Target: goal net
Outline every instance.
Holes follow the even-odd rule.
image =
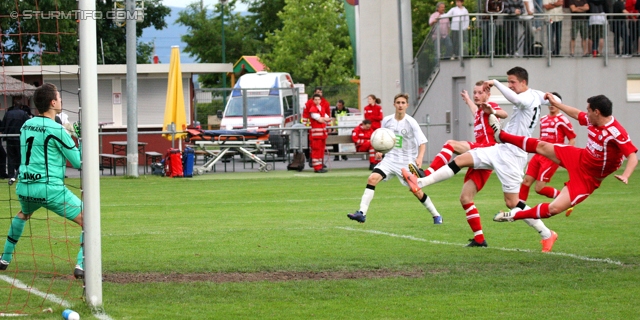
[[[74,278],[74,271],[78,262],[82,228],[77,224],[62,216],[75,214],[82,209],[72,197],[58,194],[48,188],[66,188],[81,200],[80,171],[67,167],[67,161],[54,161],[51,157],[53,153],[54,138],[49,139],[46,146],[34,132],[33,139],[20,140],[18,125],[24,124],[23,114],[28,118],[34,117],[42,133],[59,138],[69,134],[63,127],[50,124],[39,115],[33,99],[35,89],[45,83],[53,83],[61,96],[63,112],[57,120],[61,122],[73,122],[80,119],[79,80],[77,68],[67,68],[62,66],[78,64],[77,2],[73,0],[41,1],[8,0],[0,3],[0,116],[3,141],[0,153],[0,217],[0,244],[3,249],[2,260],[11,260],[5,270],[0,270],[0,316],[35,314],[62,310],[80,302],[83,295],[83,281]],[[44,206],[27,215],[28,220],[20,219],[19,214],[28,201],[27,212],[38,202]],[[46,181],[47,189],[43,190],[28,186],[27,181]],[[51,204],[56,197],[63,205],[55,209],[47,209],[45,204]],[[24,165],[26,161],[30,162],[28,172],[19,172],[20,162]],[[69,179],[55,179],[55,172],[62,172]],[[45,148],[49,148],[47,157],[35,156]],[[34,170],[39,167],[47,168],[45,173],[39,173]],[[21,159],[27,153],[28,159]]]

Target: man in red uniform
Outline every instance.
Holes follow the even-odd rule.
[[[560,193],[560,191],[552,187],[546,185],[558,169],[559,165],[540,154],[535,154],[529,162],[527,169],[526,174],[520,188],[519,197],[521,201],[526,202],[529,193],[530,187],[535,180],[535,191],[539,194],[551,198],[557,197]],[[569,120],[559,109],[552,105],[549,105],[549,115],[543,116],[540,120],[540,140],[554,144],[564,144],[566,138],[569,140],[568,145],[574,146],[576,135]],[[572,209],[573,208],[567,209],[567,217]],[[553,92],[554,95],[561,98],[559,94]]]
[[[303,112],[301,121],[303,125],[309,126],[310,116],[309,110],[314,104],[314,103],[313,99],[309,99],[306,103]],[[330,110],[330,105],[328,101],[323,97],[323,91],[321,87],[316,87],[314,90],[314,95],[316,94],[320,95],[321,101],[321,106]]]
[[[369,170],[373,170],[375,166],[379,161],[375,157],[376,152],[371,145],[370,138],[374,130],[372,128],[372,124],[370,120],[364,119],[360,125],[353,129],[352,134],[352,141],[355,143],[357,152],[369,152],[369,159],[370,163]]]
[[[495,103],[489,102],[490,92],[483,89],[484,81],[479,81],[475,84],[472,101],[466,90],[461,91],[461,96],[474,116],[474,128],[475,142],[465,141],[448,140],[444,145],[441,151],[436,155],[427,171],[424,171],[424,176],[428,176],[441,167],[448,164],[454,154],[461,154],[473,149],[491,146],[496,143],[493,134],[493,130],[488,124],[489,115],[493,113],[499,118],[507,118],[508,114]],[[488,180],[493,170],[469,168],[465,176],[463,186],[460,197],[461,204],[466,213],[467,221],[474,234],[474,237],[467,246],[470,247],[488,247],[483,234],[478,208],[475,207],[474,200],[475,195],[481,190]],[[414,175],[421,176],[420,171],[410,165],[409,168]]]
[[[323,162],[326,145],[327,134],[326,125],[331,121],[329,105],[326,108],[322,106],[322,98],[320,94],[314,94],[312,100],[314,103],[309,109],[309,120],[311,127],[309,135],[310,143],[310,147],[311,165],[316,173],[326,173],[327,171],[323,166]]]
[[[559,103],[551,93],[545,93],[545,99],[571,117],[578,120],[580,125],[588,127],[588,140],[585,148],[549,143],[537,139],[511,135],[501,130],[499,123],[494,117],[489,121],[500,141],[515,145],[530,153],[536,153],[545,156],[554,162],[567,169],[569,178],[559,195],[550,203],[543,203],[527,210],[515,208],[508,212],[500,212],[494,217],[494,221],[501,222],[530,218],[539,219],[548,218],[582,202],[599,187],[603,179],[618,169],[626,156],[627,160],[627,165],[622,175],[613,175],[626,185],[638,162],[636,153],[638,149],[632,143],[626,131],[622,126],[612,115],[612,103],[605,95],[594,96],[587,99],[587,112],[582,112],[575,108]]]

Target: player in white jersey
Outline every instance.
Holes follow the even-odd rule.
[[[418,179],[407,170],[403,168],[403,176],[410,186],[412,192],[432,184],[451,178],[463,167],[471,167],[475,169],[485,169],[494,170],[502,184],[505,203],[508,208],[526,208],[526,203],[519,201],[519,191],[523,178],[523,173],[527,160],[527,153],[519,148],[502,144],[498,144],[489,147],[473,149],[457,157],[447,166],[442,167],[428,177]],[[528,73],[524,68],[514,67],[507,72],[508,78],[508,87],[496,80],[485,81],[483,89],[488,90],[495,85],[501,92],[514,106],[514,110],[509,121],[503,130],[509,132],[519,132],[519,135],[530,137],[533,131],[538,124],[542,104],[548,104],[542,92],[528,88]],[[557,234],[546,227],[543,222],[538,219],[528,219],[524,221],[536,230],[542,237],[543,252],[551,251],[553,244],[557,238]]]
[[[364,223],[369,206],[374,196],[376,185],[383,180],[387,181],[394,176],[402,177],[402,169],[408,166],[408,163],[421,164],[426,147],[427,140],[415,119],[406,114],[409,98],[407,94],[400,93],[394,97],[395,114],[384,117],[382,121],[381,127],[394,131],[396,138],[396,144],[394,148],[386,154],[380,163],[378,163],[369,177],[367,183],[364,193],[362,197],[359,210],[347,215],[349,219]],[[435,224],[442,224],[442,218],[428,196],[421,190],[416,190],[414,194],[431,214]],[[381,159],[382,153],[376,153],[376,158]],[[399,179],[403,185],[408,186],[403,179]]]

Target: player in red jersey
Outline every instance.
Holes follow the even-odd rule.
[[[539,194],[551,198],[556,198],[560,193],[560,191],[550,186],[546,186],[559,167],[559,165],[542,155],[536,153],[529,162],[525,176],[520,188],[519,197],[521,201],[525,202],[528,198],[530,187],[535,180],[535,191]],[[543,116],[540,120],[540,140],[555,144],[565,144],[565,139],[568,139],[568,145],[575,146],[575,139],[576,135],[569,120],[559,109],[552,105],[549,105],[549,115]],[[572,208],[567,209],[567,216],[571,213]],[[553,94],[561,99],[559,94],[553,92]]]
[[[511,221],[529,218],[539,219],[548,218],[582,202],[600,186],[602,180],[620,167],[625,156],[627,160],[627,166],[621,175],[614,175],[614,177],[626,184],[638,163],[637,150],[623,126],[612,116],[612,103],[605,95],[594,96],[587,99],[587,112],[582,112],[575,108],[559,103],[550,93],[546,93],[545,97],[550,103],[578,121],[580,125],[588,127],[588,140],[585,148],[548,143],[537,139],[511,135],[501,130],[496,118],[490,119],[490,123],[494,129],[500,141],[515,145],[530,153],[535,153],[543,155],[567,169],[569,178],[559,195],[550,203],[543,203],[527,210],[515,208],[508,212],[500,212],[494,217],[494,221],[500,222]]]
[[[491,146],[495,144],[495,139],[493,134],[493,130],[488,124],[488,119],[490,114],[494,114],[499,118],[507,118],[508,114],[496,104],[488,101],[491,92],[483,89],[484,81],[479,81],[475,84],[472,101],[466,90],[461,91],[461,96],[474,116],[474,128],[475,142],[465,141],[448,140],[444,145],[442,149],[435,157],[431,163],[430,167],[424,172],[424,176],[428,176],[444,165],[448,164],[454,154],[462,154],[472,149]],[[483,233],[479,213],[474,203],[474,197],[481,190],[488,180],[493,170],[469,168],[465,176],[460,198],[461,204],[466,213],[467,221],[474,234],[474,238],[469,241],[468,247],[486,247],[487,245]],[[409,169],[414,175],[421,176],[421,170],[418,170],[413,164],[409,164]]]

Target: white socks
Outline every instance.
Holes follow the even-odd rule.
[[[432,174],[427,177],[418,179],[418,186],[421,188],[425,187],[438,182],[446,180],[454,176],[455,174],[451,168],[447,164],[437,170]]]
[[[362,215],[366,215],[369,206],[374,196],[375,191],[371,189],[367,188],[365,188],[365,190],[361,200],[360,209],[360,211],[364,214]]]
[[[440,215],[435,207],[432,202],[430,198],[431,197],[427,197],[426,202],[425,200],[424,205],[429,212],[430,212],[433,217],[440,216]]]

